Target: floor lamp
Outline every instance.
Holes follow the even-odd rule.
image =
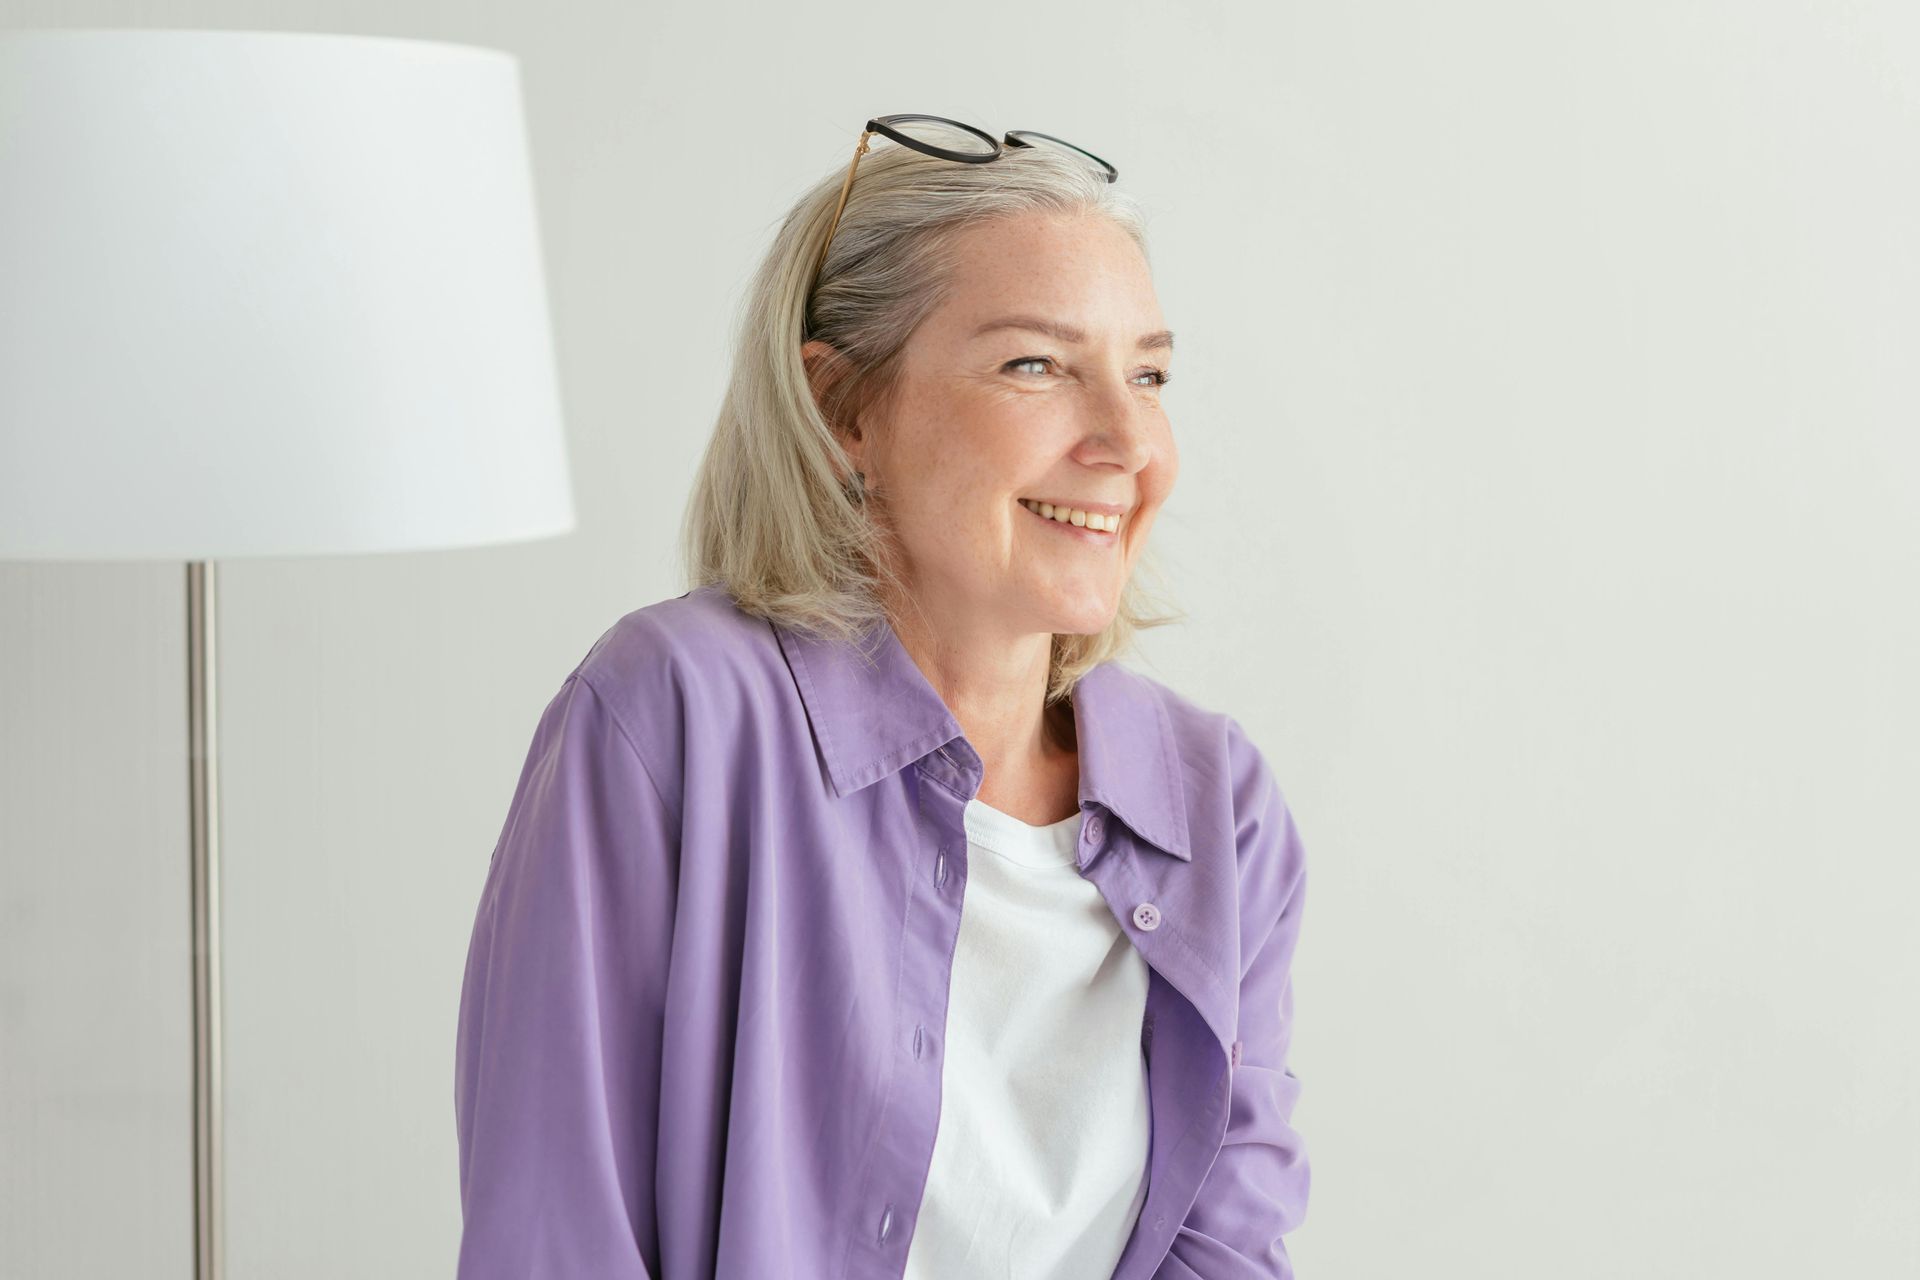
[[[235,31],[66,29],[0,32],[0,559],[33,561],[162,560],[186,562],[192,867],[196,1277],[224,1276],[215,562],[226,558],[361,554],[498,544],[567,533],[574,524],[517,63],[501,51],[402,39]]]

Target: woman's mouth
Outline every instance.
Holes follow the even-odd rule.
[[[1096,544],[1111,544],[1117,540],[1117,532],[1122,516],[1118,513],[1101,513],[1026,499],[1018,499],[1021,506],[1062,533]]]

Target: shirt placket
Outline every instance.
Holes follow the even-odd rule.
[[[1138,856],[1132,835],[1118,830],[1096,810],[1084,822],[1080,868],[1100,890],[1130,941],[1147,962],[1150,974],[1142,1042],[1148,1065],[1151,1130],[1148,1166],[1148,1194],[1114,1272],[1114,1280],[1146,1280],[1165,1258],[1224,1137],[1231,1101],[1228,1057],[1197,1007],[1165,976],[1175,970],[1167,951],[1176,944],[1164,928],[1166,917],[1134,862]]]
[[[957,743],[936,750],[909,772],[921,846],[915,849],[903,923],[889,1081],[856,1211],[856,1224],[845,1274],[852,1280],[897,1280],[905,1266],[908,1247],[929,1174],[940,1109],[946,1020],[967,872],[964,809],[978,786],[979,766],[969,749]]]

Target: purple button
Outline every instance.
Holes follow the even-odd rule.
[[[1138,904],[1133,913],[1133,920],[1137,927],[1144,931],[1153,931],[1160,925],[1160,912],[1156,905],[1150,902]]]
[[[1096,843],[1100,840],[1102,832],[1101,820],[1098,814],[1089,814],[1085,820],[1084,826],[1085,834],[1088,840]]]

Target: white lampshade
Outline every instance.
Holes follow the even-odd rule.
[[[504,52],[400,39],[230,31],[58,30],[0,33],[0,558],[215,560],[396,551],[499,543],[566,533],[574,522],[517,64]]]

